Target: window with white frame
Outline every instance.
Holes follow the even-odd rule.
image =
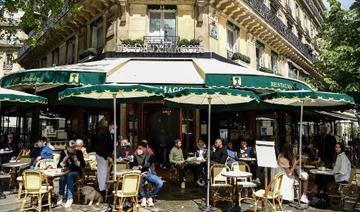
[[[148,6],[149,12],[149,31],[148,35],[150,36],[159,37],[163,37],[169,39],[174,38],[175,40],[176,34],[176,6],[174,5],[150,5]]]
[[[6,57],[3,64],[3,68],[6,69],[12,69],[13,65],[13,54],[11,53],[6,53]]]
[[[227,27],[227,50],[232,53],[238,52],[239,51],[238,44],[239,31],[240,31],[239,27],[238,27],[234,24],[230,22],[228,22]]]
[[[256,62],[257,64],[256,65],[258,71],[261,67],[264,67],[264,53],[265,45],[258,41],[256,43]]]

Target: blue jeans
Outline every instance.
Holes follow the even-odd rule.
[[[160,190],[163,186],[163,182],[161,178],[156,175],[152,173],[148,173],[147,175],[142,178],[142,180],[139,193],[140,198],[144,198],[145,197],[145,193],[144,189],[145,185],[145,182],[151,183],[153,185],[153,189],[150,194],[151,199],[152,198],[155,198]]]
[[[78,172],[69,172],[68,174],[60,177],[59,184],[59,194],[63,196],[65,191],[65,184],[67,187],[67,199],[72,199],[73,197],[74,187],[74,183],[79,179],[80,175],[80,173]]]

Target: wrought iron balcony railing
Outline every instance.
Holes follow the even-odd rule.
[[[295,35],[278,17],[271,13],[269,8],[266,5],[259,1],[255,0],[242,0],[254,10],[264,19],[284,37],[296,48],[309,60],[314,63],[315,59],[314,55],[310,53],[312,51],[302,43]]]

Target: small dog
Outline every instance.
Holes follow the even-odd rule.
[[[94,201],[97,201],[96,205],[98,205],[103,202],[103,198],[101,194],[92,187],[90,186],[85,186],[81,188],[81,192],[84,196],[84,204],[87,204],[88,201],[90,201],[88,205],[91,206]]]

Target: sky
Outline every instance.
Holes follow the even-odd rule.
[[[347,9],[353,4],[354,0],[340,0],[341,3],[343,8]],[[323,0],[323,1],[327,8],[329,8],[329,4],[328,4],[327,0]]]

